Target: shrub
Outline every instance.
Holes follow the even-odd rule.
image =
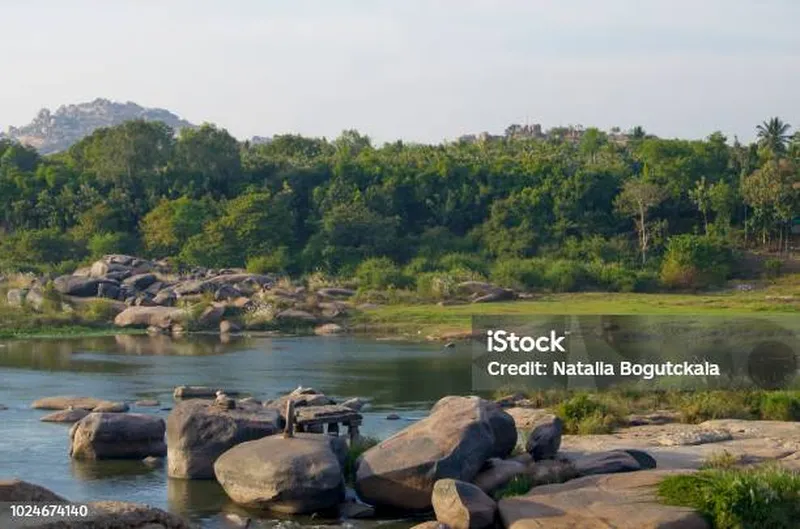
[[[707,391],[682,394],[678,403],[682,421],[689,423],[697,423],[717,419],[747,419],[754,418],[758,413],[759,402],[758,396],[752,393],[741,391]]]
[[[588,275],[584,266],[576,261],[560,260],[550,262],[545,273],[545,284],[552,290],[556,292],[572,292],[586,286]]]
[[[764,273],[766,277],[770,279],[774,279],[780,276],[782,271],[783,266],[783,262],[779,259],[772,258],[766,260],[763,265],[764,269]]]
[[[622,418],[611,407],[585,394],[579,394],[559,404],[554,412],[563,420],[565,433],[576,434],[591,434],[610,433],[617,426],[622,423]]]
[[[435,271],[436,267],[435,262],[428,258],[424,257],[415,257],[405,265],[403,272],[407,275],[412,277],[423,273]]]
[[[136,241],[130,234],[122,233],[98,233],[91,236],[86,244],[91,258],[96,259],[109,254],[132,254],[136,253]]]
[[[501,286],[516,289],[532,289],[544,287],[546,283],[545,276],[547,270],[545,262],[539,259],[506,258],[508,259],[498,259],[491,268],[490,275],[490,279],[495,283]]]
[[[380,443],[378,439],[370,437],[361,436],[349,445],[345,459],[345,463],[343,471],[346,483],[351,484],[355,483],[356,469],[357,471],[358,460],[364,452]]]
[[[280,247],[270,254],[253,257],[247,259],[246,268],[248,272],[256,274],[283,273],[286,271],[290,264],[288,249],[285,247]]]
[[[694,289],[717,285],[723,283],[730,275],[734,261],[734,256],[732,250],[724,240],[710,236],[686,235],[679,235],[669,238],[666,252],[661,269],[661,279],[665,285],[671,288],[685,288]]]
[[[689,507],[697,510],[711,521],[716,529],[782,528],[795,527],[800,515],[800,474],[777,467],[768,466],[757,468],[711,469],[692,474],[669,476],[658,487],[659,496],[667,504]]]
[[[466,270],[484,276],[489,272],[489,266],[485,259],[475,254],[459,253],[451,253],[445,255],[438,259],[437,264],[437,269],[446,271],[453,270]]]
[[[408,286],[411,282],[409,278],[400,269],[394,262],[389,259],[384,257],[367,259],[358,265],[355,274],[360,289],[375,290],[384,290],[390,288],[402,288]]]
[[[109,323],[114,319],[118,312],[115,308],[113,301],[102,299],[97,299],[87,302],[81,309],[80,314],[87,323]]]
[[[796,392],[769,392],[762,395],[760,406],[760,418],[764,420],[787,421],[800,421],[800,393]]]

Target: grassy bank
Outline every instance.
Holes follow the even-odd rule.
[[[13,307],[3,302],[0,305],[0,339],[36,337],[90,336],[116,334],[120,333],[120,329],[113,326],[113,317],[106,301],[99,300],[66,311],[59,307],[45,306],[40,312],[28,308]],[[121,332],[140,332],[142,331],[123,331]]]
[[[426,304],[389,304],[366,310],[352,318],[351,325],[355,332],[386,334],[410,337],[438,337],[445,338],[470,331],[471,317],[475,315],[500,316],[551,315],[555,314],[576,315],[603,314],[607,315],[648,314],[663,314],[686,315],[702,314],[717,315],[768,312],[790,313],[800,311],[800,289],[793,284],[774,285],[761,290],[746,292],[732,290],[713,294],[662,294],[595,293],[542,294],[534,299],[481,304],[446,305]]]

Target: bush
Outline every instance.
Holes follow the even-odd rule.
[[[800,474],[776,467],[767,466],[758,468],[713,469],[701,471],[695,474],[668,476],[658,487],[659,496],[667,504],[693,508],[709,519],[716,529],[794,528],[800,516]]]
[[[362,436],[349,445],[345,459],[345,463],[343,471],[346,483],[351,484],[355,482],[356,473],[358,461],[362,454],[370,448],[377,445],[380,441],[375,438]]]
[[[585,267],[581,264],[575,261],[561,260],[550,262],[545,274],[545,284],[552,290],[556,292],[572,292],[581,289],[587,285],[588,274]]]
[[[489,268],[488,264],[485,259],[475,254],[459,253],[449,253],[437,260],[437,269],[446,271],[455,270],[467,270],[480,275],[484,276],[488,274]]]
[[[544,260],[535,259],[509,258],[507,259],[498,259],[491,268],[490,277],[492,282],[504,287],[511,288],[519,290],[541,288],[546,285],[545,275],[547,270]]]
[[[83,258],[85,252],[83,247],[69,236],[54,229],[46,229],[44,230],[33,230],[19,231],[3,239],[0,245],[0,254],[3,258],[11,263],[32,267],[38,269],[43,265],[59,263],[65,261]]]
[[[559,404],[554,412],[563,420],[565,432],[571,434],[595,434],[610,433],[614,428],[622,423],[622,418],[609,406],[592,398],[585,394],[579,394]]]
[[[717,419],[750,419],[757,416],[760,403],[758,394],[742,391],[706,391],[701,392],[681,394],[679,404],[682,422],[697,423]]]
[[[109,254],[136,254],[136,241],[130,234],[122,233],[98,233],[91,236],[86,244],[91,258],[96,259]]]
[[[764,420],[787,421],[800,421],[800,393],[796,392],[768,392],[762,396],[760,404],[760,418]]]
[[[280,247],[271,254],[248,258],[246,262],[246,268],[248,272],[256,274],[285,273],[290,264],[290,259],[287,247]]]
[[[661,269],[661,281],[670,288],[691,289],[703,288],[721,284],[729,277],[734,263],[733,251],[724,240],[710,236],[686,235],[680,235],[669,238],[666,252]]]
[[[364,261],[357,267],[355,274],[360,289],[375,290],[385,290],[389,288],[403,288],[407,286],[411,283],[409,277],[402,273],[400,269],[394,262],[387,258],[383,257],[379,258],[371,258]]]
[[[770,279],[774,279],[780,276],[782,271],[783,266],[783,262],[779,259],[772,258],[764,261],[764,273],[766,277]]]

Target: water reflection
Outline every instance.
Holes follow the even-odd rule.
[[[167,503],[171,512],[187,517],[202,517],[215,514],[223,511],[247,514],[237,507],[228,497],[219,483],[214,480],[191,480],[168,478],[167,485]]]
[[[136,476],[141,476],[152,474],[163,473],[161,469],[149,466],[141,461],[135,460],[105,460],[101,461],[79,460],[70,460],[70,471],[72,476],[76,479],[82,481],[95,481],[104,480],[108,478],[118,478]]]

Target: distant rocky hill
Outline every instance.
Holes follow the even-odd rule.
[[[21,127],[10,127],[5,135],[0,132],[0,137],[9,137],[36,148],[42,155],[62,151],[99,128],[117,125],[129,120],[142,119],[149,121],[161,121],[177,131],[182,128],[196,126],[166,110],[158,108],[146,108],[131,102],[124,103],[114,102],[106,99],[98,98],[91,102],[61,106],[54,113],[47,108],[40,110],[32,122]]]

